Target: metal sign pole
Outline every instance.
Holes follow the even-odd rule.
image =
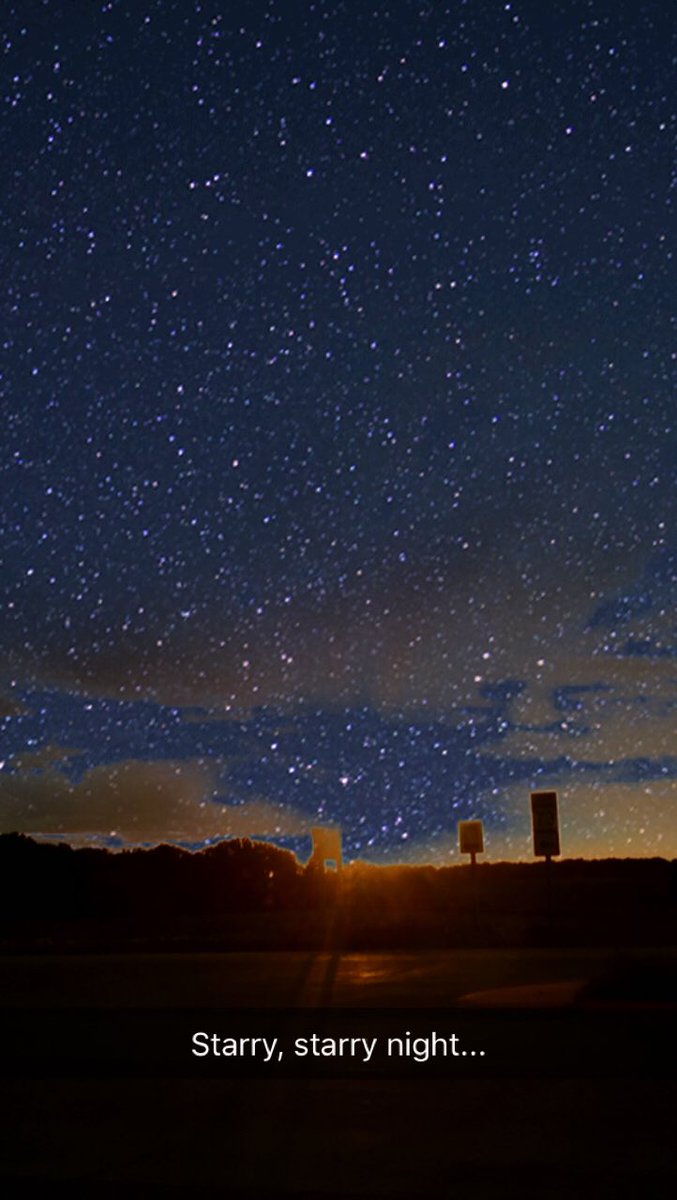
[[[546,922],[549,936],[552,937],[554,924],[553,919],[552,875],[551,863],[553,856],[559,856],[560,852],[558,797],[556,791],[533,792],[530,796],[532,821],[533,849],[535,857],[545,857],[545,890]]]
[[[470,882],[473,934],[474,940],[478,941],[479,929],[479,893],[477,877],[477,853],[484,853],[483,823],[479,820],[460,821],[458,828],[460,853],[470,854]]]

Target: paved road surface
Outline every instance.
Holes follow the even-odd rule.
[[[616,951],[595,949],[521,949],[335,954],[300,952],[263,952],[208,954],[9,956],[0,960],[0,1007],[205,1007],[444,1007],[456,1003],[463,995],[491,989],[592,981],[611,975],[621,964],[635,964],[638,970],[651,969],[655,963],[677,965],[677,951]]]

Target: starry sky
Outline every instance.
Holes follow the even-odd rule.
[[[482,818],[488,857],[530,857],[529,789],[558,789],[564,854],[677,854],[677,539],[674,516],[677,426],[669,329],[674,128],[669,6],[659,0],[393,2],[264,0],[27,0],[2,5],[0,31],[3,164],[0,230],[1,331],[0,828],[115,846],[171,840],[191,845],[228,835],[270,836],[307,853],[310,824],[341,824],[348,859],[457,862],[456,821]]]

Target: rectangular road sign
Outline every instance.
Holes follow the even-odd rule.
[[[459,842],[460,852],[469,854],[484,853],[483,832],[483,824],[481,820],[467,820],[459,822]]]
[[[531,811],[532,819],[533,851],[535,856],[551,857],[560,855],[559,825],[557,795],[556,791],[531,792]]]
[[[327,860],[335,862],[337,870],[341,869],[343,864],[342,853],[342,834],[341,829],[327,826],[315,826],[310,829],[313,841],[312,864],[320,866],[323,870]]]

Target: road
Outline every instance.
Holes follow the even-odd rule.
[[[204,954],[144,954],[8,956],[0,960],[0,1008],[24,1007],[109,1008],[133,1006],[154,1008],[339,1007],[447,1007],[467,994],[499,989],[596,981],[614,973],[620,964],[633,964],[640,973],[666,964],[675,970],[677,951],[583,949],[498,949],[330,954],[305,952],[255,952]]]
[[[93,1071],[53,1073],[46,1060],[44,1073],[8,1072],[2,1082],[6,1144],[0,1174],[4,1194],[50,1194],[57,1179],[75,1196],[226,1197],[230,1200],[380,1198],[471,1196],[495,1200],[629,1195],[668,1196],[674,1182],[674,1117],[677,1089],[666,1070],[624,1070],[628,1036],[618,1046],[619,1070],[599,1076],[572,1053],[570,1074],[564,1046],[557,1071],[520,1077],[520,1071],[472,1077],[450,1071],[440,1077],[279,1078],[155,1076],[153,1070],[99,1077]],[[461,1014],[460,999],[472,993],[521,988],[528,1004],[539,988],[598,980],[616,969],[619,957],[612,951],[491,951],[408,954],[249,954],[10,958],[0,962],[0,994],[7,1051],[38,1041],[49,1020],[64,1020],[70,1033],[58,1053],[82,1050],[93,1010],[114,1022],[125,1008],[140,1016],[194,1010],[230,1012],[249,1007],[270,1018],[273,1008],[299,1008],[307,1020],[330,1019],[328,1009],[374,1010],[394,1007]],[[548,1056],[540,1016],[526,1014],[536,1052]],[[650,974],[657,957],[639,952],[622,957],[637,971]],[[613,1020],[604,1014],[603,1031],[613,1041]],[[674,968],[675,954],[661,955],[659,965]]]

